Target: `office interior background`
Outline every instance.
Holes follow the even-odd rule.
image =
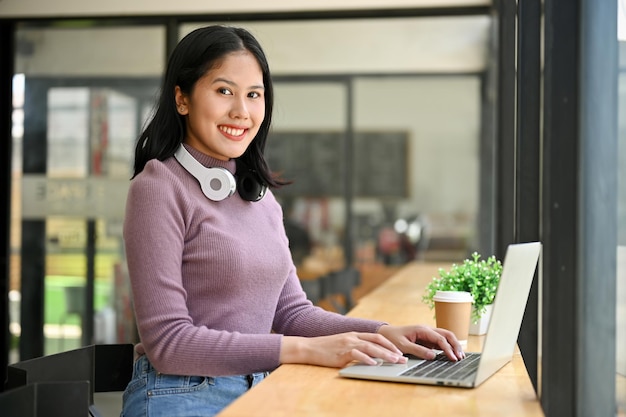
[[[271,166],[294,184],[276,193],[290,223],[306,232],[312,244],[296,261],[307,272],[333,262],[356,267],[363,274],[389,274],[408,262],[459,262],[474,251],[503,256],[505,221],[517,222],[507,243],[524,240],[521,206],[509,207],[501,198],[522,192],[501,164],[502,148],[523,153],[524,145],[512,140],[523,135],[524,83],[507,90],[502,82],[521,78],[524,23],[518,20],[514,51],[505,50],[502,32],[515,23],[522,6],[508,1],[389,1],[382,5],[374,1],[307,1],[296,4],[276,0],[255,4],[241,0],[223,4],[113,1],[98,5],[67,1],[0,0],[3,82],[10,78],[10,88],[3,88],[2,131],[8,171],[6,214],[7,260],[3,274],[8,322],[8,363],[96,343],[136,343],[121,231],[136,138],[152,111],[167,56],[178,40],[196,27],[214,23],[231,24],[251,29],[266,50],[275,82],[275,115],[267,151]],[[608,202],[613,217],[591,219],[612,232],[602,246],[612,264],[591,272],[585,256],[587,232],[585,181],[594,181],[593,173],[575,179],[578,191],[574,214],[564,216],[575,222],[573,252],[565,261],[577,266],[574,296],[583,301],[584,282],[611,285],[610,326],[611,381],[599,382],[614,391],[615,407],[626,413],[626,130],[626,14],[623,0],[611,1],[616,16],[607,65],[614,63],[614,91],[607,98],[615,127],[586,136],[582,127],[570,143],[581,151],[607,140],[614,144],[614,161],[605,165],[614,181]],[[543,265],[565,245],[556,237],[542,239],[551,224],[545,201],[535,206],[542,221],[535,235],[547,245]],[[570,172],[567,151],[560,160],[553,151],[549,162],[531,164],[542,182],[550,162],[552,178]],[[537,142],[546,147],[549,111],[542,100],[536,110]],[[584,339],[586,326],[573,318],[569,329]],[[544,312],[550,309],[538,288],[533,305]],[[517,125],[501,114],[510,106],[517,107]],[[552,11],[568,7],[558,2],[545,2],[545,15]],[[540,336],[555,323],[546,318],[534,332]],[[577,25],[600,25],[596,19],[578,16]],[[549,281],[557,263],[543,269],[540,279]],[[518,77],[505,73],[517,56]],[[592,340],[581,340],[582,350],[564,356],[574,360]],[[513,172],[524,172],[523,159],[514,159]],[[585,63],[585,42],[573,43]],[[576,169],[587,170],[584,159],[576,153]],[[537,52],[542,67],[552,58]],[[556,178],[549,186],[569,185]],[[541,348],[534,361],[541,368]],[[533,379],[540,392],[541,375]],[[541,49],[548,55],[553,44]],[[567,146],[568,137],[557,142]]]

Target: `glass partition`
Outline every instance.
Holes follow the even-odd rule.
[[[274,192],[283,207],[286,231],[289,238],[291,251],[301,279],[315,279],[345,268],[344,244],[346,219],[346,201],[344,197],[344,172],[346,156],[344,151],[347,139],[346,130],[348,95],[346,83],[326,81],[281,81],[279,76],[275,84],[275,113],[273,128],[268,139],[266,151],[270,167],[292,183]]]
[[[135,140],[146,116],[150,112],[163,68],[165,29],[154,26],[103,28],[60,25],[45,27],[20,26],[16,33],[17,44],[16,63],[14,112],[11,244],[11,330],[14,348],[11,362],[19,360],[18,349],[25,356],[45,355],[94,343],[136,342],[121,235],[126,190],[131,176]],[[42,304],[42,320],[35,314],[19,314]],[[37,334],[43,330],[43,352],[36,352]]]
[[[370,173],[365,184],[358,186],[364,177],[363,173],[355,172],[357,187],[354,209],[359,239],[360,260],[375,258],[388,265],[401,264],[414,260],[429,261],[460,261],[477,248],[476,218],[479,208],[479,153],[481,98],[481,81],[479,76],[416,76],[358,77],[355,82],[355,131],[389,135],[393,133],[399,136],[400,144],[384,143],[385,137],[378,138],[380,148],[370,148],[365,169]],[[376,190],[376,179],[383,182],[382,190]],[[368,145],[356,143],[356,147]]]

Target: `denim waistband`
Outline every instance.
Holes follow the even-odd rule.
[[[134,369],[133,376],[140,376],[145,375],[153,371],[158,372],[153,366],[148,359],[146,355],[142,355],[135,360],[134,365]],[[255,377],[260,377],[258,376],[267,377],[269,374],[269,372],[259,372],[250,374],[240,375],[241,377],[246,379],[249,381]]]

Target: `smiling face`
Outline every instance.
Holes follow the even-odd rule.
[[[200,151],[217,159],[226,160],[241,156],[255,137],[263,121],[265,113],[265,103],[262,71],[256,59],[250,52],[244,50],[228,54],[202,77],[197,81],[190,94],[184,94],[177,85],[175,92],[175,96],[178,113],[185,116],[186,130],[185,143]]]

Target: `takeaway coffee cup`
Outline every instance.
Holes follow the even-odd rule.
[[[473,297],[469,292],[457,291],[437,291],[433,299],[435,303],[435,314],[437,327],[443,328],[453,332],[462,345],[466,345],[469,333],[471,310],[473,301]]]

